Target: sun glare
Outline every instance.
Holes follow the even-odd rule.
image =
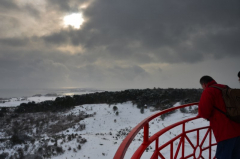
[[[82,24],[83,24],[84,20],[81,13],[74,13],[69,15],[68,15],[63,18],[64,24],[65,27],[70,26],[75,27],[73,28],[79,29]]]

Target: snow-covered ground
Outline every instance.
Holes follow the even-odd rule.
[[[37,103],[40,102],[50,100],[55,100],[56,98],[57,97],[45,96],[41,96],[37,97],[33,97],[17,98],[12,98],[5,100],[4,99],[4,103],[0,103],[0,107],[14,107],[18,106],[22,103],[24,103],[33,102],[33,101]]]
[[[114,105],[102,104],[88,104],[77,106],[73,109],[68,112],[65,112],[64,116],[65,115],[73,114],[78,115],[82,111],[84,111],[88,114],[96,114],[92,117],[86,118],[80,121],[80,124],[86,124],[86,129],[76,133],[76,129],[72,128],[59,133],[60,134],[68,134],[77,133],[88,141],[83,145],[82,144],[81,150],[74,151],[73,148],[79,146],[75,139],[67,143],[64,143],[61,145],[65,151],[64,154],[58,156],[52,157],[58,159],[67,159],[71,158],[76,159],[97,159],[101,158],[106,159],[112,159],[119,146],[130,130],[143,120],[153,114],[158,113],[155,111],[150,111],[150,108],[144,109],[143,115],[138,108],[130,102],[119,104]],[[152,135],[160,130],[165,127],[173,123],[192,117],[196,116],[196,114],[187,113],[183,113],[178,110],[172,114],[168,116],[163,120],[159,117],[153,119],[150,123],[150,135]],[[182,132],[182,127],[179,126],[167,132],[161,137],[159,139],[159,143],[162,145]],[[142,141],[142,129],[139,134],[135,138],[135,139],[129,147],[126,153],[125,158],[130,159],[132,155],[141,143]],[[30,97],[26,100],[20,101],[22,100],[11,99],[11,101],[6,103],[10,106],[15,106],[27,101],[33,101],[38,102],[46,100],[54,100],[54,97]],[[209,123],[203,119],[197,119],[197,120],[188,122],[186,125],[186,130],[195,129],[193,128],[199,127],[208,126]],[[145,151],[142,157],[144,159],[150,158],[154,151],[155,143],[153,143],[148,151]],[[185,149],[186,155],[193,151],[193,150],[188,142],[185,143],[186,151]],[[163,151],[161,151],[163,155],[166,155],[166,158],[170,158],[169,153],[170,149],[168,145]],[[195,132],[187,135],[191,139],[193,140],[193,144],[196,144],[196,138],[197,134]],[[119,114],[117,116],[113,109],[113,106],[117,106]],[[200,138],[203,138],[205,134],[203,129],[200,133]],[[176,150],[179,140],[174,143],[174,150]],[[177,106],[180,104],[178,102],[173,106]],[[70,145],[73,149],[68,150]],[[212,152],[215,154],[215,150],[213,148]],[[208,140],[206,140],[206,145],[208,145]],[[4,106],[5,103],[0,105],[0,106]],[[4,151],[0,150],[0,154]]]
[[[89,141],[83,146],[81,151],[73,154],[72,152],[67,152],[61,156],[54,157],[63,159],[68,158],[98,158],[111,159],[114,155],[125,136],[122,136],[117,139],[112,137],[117,135],[120,130],[132,129],[134,127],[140,122],[149,116],[157,112],[152,112],[147,108],[142,115],[139,109],[134,106],[129,102],[122,104],[117,104],[119,114],[117,117],[113,112],[112,106],[109,107],[107,104],[96,104],[79,106],[72,110],[72,113],[76,113],[80,110],[86,110],[90,113],[96,112],[96,115],[94,117],[85,119],[86,120],[80,121],[86,124],[86,129],[82,131],[81,135]],[[196,116],[196,114],[183,114],[179,110],[167,117],[163,120],[159,118],[154,119],[150,124],[150,135],[175,122]],[[142,141],[142,134],[138,134],[128,149],[125,158],[130,159],[131,156],[141,143]],[[182,130],[180,126],[163,135],[160,139],[160,143],[162,144],[168,141],[176,135],[181,133]],[[203,119],[199,119],[194,121],[189,122],[186,126],[186,130],[191,129],[198,127],[208,126],[208,122]],[[142,157],[145,159],[150,158],[154,150],[150,149],[149,151],[144,153]],[[193,151],[188,143],[186,143],[186,155]],[[187,136],[191,139],[196,140],[196,134],[193,133]],[[169,148],[166,148],[163,154],[169,154]],[[200,133],[201,140],[206,133]],[[193,144],[195,143],[197,142],[193,140]],[[178,102],[175,106],[179,105]],[[109,135],[111,131],[112,135]],[[154,145],[151,146],[153,149]],[[116,119],[116,122],[113,121]]]

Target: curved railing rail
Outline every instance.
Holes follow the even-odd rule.
[[[134,128],[132,130],[123,141],[115,154],[114,159],[123,159],[127,150],[134,138],[139,132],[143,127],[143,141],[142,143],[135,152],[132,156],[131,159],[139,159],[148,146],[152,143],[155,142],[155,150],[151,157],[151,159],[157,159],[160,157],[161,159],[165,159],[165,157],[159,152],[167,146],[170,145],[170,153],[168,158],[172,159],[176,159],[179,153],[180,147],[181,149],[181,158],[183,159],[192,157],[192,158],[196,159],[205,158],[202,156],[202,152],[206,150],[209,150],[209,159],[211,159],[212,158],[211,149],[212,146],[216,145],[216,143],[212,144],[212,138],[211,127],[209,126],[198,128],[191,130],[186,131],[185,128],[185,124],[190,121],[200,118],[199,116],[194,117],[180,121],[164,128],[153,135],[149,137],[149,122],[155,118],[159,116],[174,110],[178,109],[195,105],[198,105],[198,103],[190,103],[192,104],[181,105],[183,106],[174,107],[167,109],[152,115],[141,122]],[[164,144],[159,147],[159,137],[166,132],[175,127],[179,126],[182,125],[182,133],[178,135]],[[188,142],[193,149],[193,153],[189,155],[185,156],[185,148],[184,146],[186,141]],[[187,135],[189,133],[193,132],[196,131],[197,133],[197,138],[196,145],[194,145]],[[200,143],[199,132],[199,131],[204,129],[207,129],[206,133],[204,137]],[[179,139],[180,139],[180,141],[178,144],[175,154],[174,155],[173,148],[173,142]],[[208,135],[209,137],[209,144],[207,147],[203,147],[203,145],[207,137]],[[196,156],[196,155],[198,151],[198,156]]]

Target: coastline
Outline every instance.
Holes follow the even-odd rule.
[[[103,90],[92,89],[86,88],[88,89],[82,88],[73,88],[69,89],[0,89],[0,108],[5,107],[14,107],[18,106],[22,103],[34,102],[36,103],[49,100],[54,100],[58,97],[67,96],[79,95],[93,93],[98,92],[102,92]]]

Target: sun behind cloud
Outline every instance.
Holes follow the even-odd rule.
[[[69,15],[67,15],[63,18],[64,24],[65,27],[72,26],[74,28],[79,29],[83,23],[84,21],[84,20],[81,13],[73,13]]]

